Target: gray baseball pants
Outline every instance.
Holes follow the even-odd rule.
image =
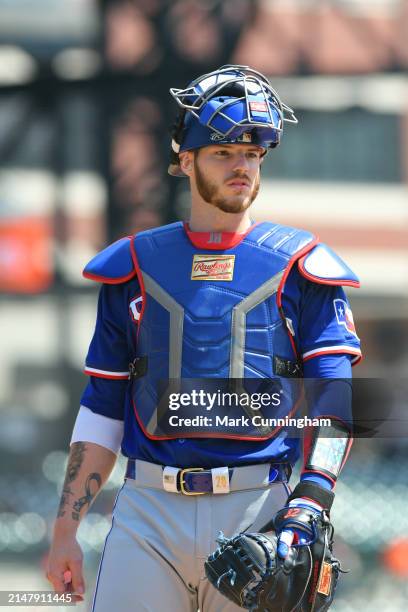
[[[168,492],[162,489],[162,467],[137,460],[136,469],[136,479],[127,479],[117,496],[112,519],[112,526],[105,543],[96,584],[92,612],[198,612],[237,612],[242,610],[218,593],[206,579],[203,565],[206,558],[217,546],[215,540],[220,530],[228,537],[245,530],[256,531],[269,521],[278,510],[284,506],[288,493],[287,484],[280,482],[268,484],[269,464],[235,468],[230,484],[231,492],[227,494],[210,494],[191,496]]]

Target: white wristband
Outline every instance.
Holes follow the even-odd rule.
[[[107,448],[117,454],[119,452],[123,436],[124,426],[123,421],[110,418],[93,412],[87,407],[82,405],[79,410],[73,431],[70,444],[77,442],[92,442]]]

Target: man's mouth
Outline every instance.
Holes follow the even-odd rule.
[[[248,181],[244,179],[235,179],[231,181],[226,182],[228,186],[241,187],[249,187],[250,185],[249,181]]]

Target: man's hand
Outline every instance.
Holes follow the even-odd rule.
[[[46,576],[58,593],[70,592],[75,594],[75,601],[82,601],[85,589],[82,566],[83,562],[83,555],[76,538],[76,533],[82,519],[86,514],[111,472],[116,461],[116,455],[110,450],[94,443],[86,442],[76,442],[71,445],[69,458],[57,516],[55,523]]]
[[[83,554],[75,536],[58,535],[54,534],[53,542],[48,559],[46,576],[53,587],[55,592],[60,593],[69,592],[75,593],[75,601],[83,601],[83,595],[85,591],[85,585],[83,577]]]
[[[315,540],[316,536],[314,525],[315,520],[320,514],[323,509],[318,503],[301,498],[297,498],[289,502],[288,506],[278,512],[274,520],[275,529],[278,535],[278,543],[277,552],[280,557],[284,559],[288,555],[291,544],[310,544]]]

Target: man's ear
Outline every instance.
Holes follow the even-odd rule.
[[[193,168],[193,152],[191,151],[185,151],[180,153],[179,152],[180,167],[183,172],[188,176],[191,176]]]

